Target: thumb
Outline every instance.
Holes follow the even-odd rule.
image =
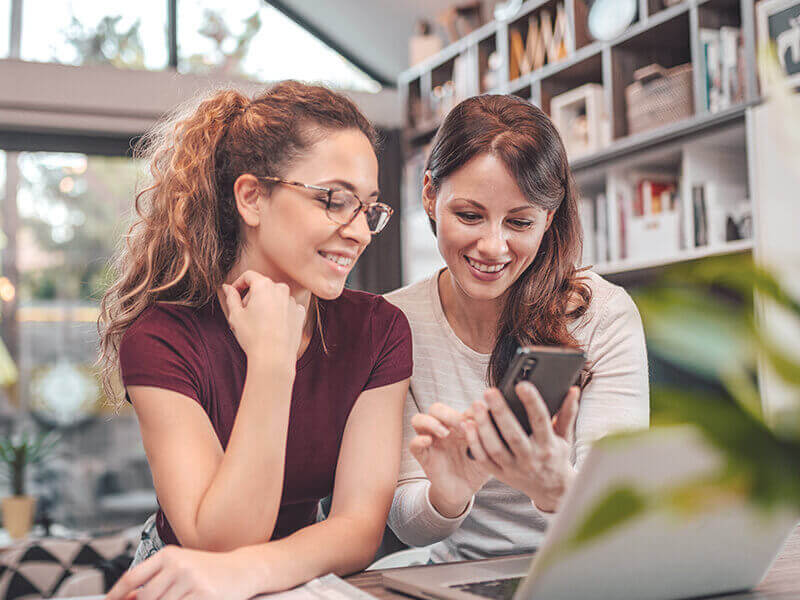
[[[554,432],[571,444],[574,438],[575,425],[579,408],[579,403],[580,389],[576,386],[571,386],[566,398],[557,416],[554,426]]]
[[[409,444],[409,450],[416,460],[421,464],[422,464],[426,456],[428,450],[431,446],[433,442],[432,436],[427,435],[418,435],[411,440]]]
[[[229,322],[243,310],[242,298],[238,290],[232,286],[227,284],[222,284],[222,287],[226,304],[228,311],[228,320]]]

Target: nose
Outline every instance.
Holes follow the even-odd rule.
[[[365,246],[371,241],[372,237],[367,221],[365,213],[362,210],[356,217],[356,218],[347,225],[341,227],[340,232],[343,238],[352,240],[356,242],[360,245]]]
[[[490,226],[482,234],[477,243],[477,249],[480,254],[487,258],[495,259],[503,257],[508,253],[508,245],[502,227],[498,226]]]

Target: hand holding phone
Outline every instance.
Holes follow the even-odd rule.
[[[520,381],[528,381],[534,385],[543,399],[551,416],[558,413],[570,387],[577,383],[586,360],[584,353],[578,350],[567,348],[543,346],[525,346],[518,349],[499,387],[507,404],[527,435],[531,436],[532,430],[527,411],[517,395],[515,388]],[[508,447],[494,420],[490,413],[491,420],[501,440]],[[468,450],[468,455],[472,458],[472,453]]]

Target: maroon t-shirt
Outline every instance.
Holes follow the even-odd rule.
[[[349,413],[361,392],[410,378],[412,371],[411,330],[404,314],[381,297],[362,292],[346,290],[338,299],[318,302],[326,352],[316,327],[308,347],[297,363],[291,402],[286,451],[284,482],[280,508],[272,540],[284,537],[314,522],[318,500],[332,494],[337,459]],[[121,373],[125,386],[153,386],[177,392],[196,400],[207,414],[223,448],[227,447],[245,382],[246,356],[232,333],[217,299],[198,309],[160,303],[146,309],[129,328],[123,337],[120,348]],[[160,537],[166,544],[179,544],[163,511],[158,509],[157,526]]]

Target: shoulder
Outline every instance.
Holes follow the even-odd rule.
[[[430,314],[430,304],[433,296],[431,293],[431,286],[435,284],[436,278],[436,274],[425,279],[386,294],[385,299],[402,310],[411,320],[421,311],[428,315]]]
[[[190,307],[167,303],[157,302],[144,310],[127,329],[120,342],[120,356],[123,361],[126,355],[147,353],[152,350],[154,346],[166,346],[178,352],[183,352],[196,347],[199,333],[198,322],[198,309]]]
[[[591,335],[605,330],[614,323],[629,322],[641,325],[641,319],[636,305],[631,297],[624,288],[608,281],[594,272],[587,271],[582,274],[584,283],[589,287],[592,297],[586,312],[573,323],[574,332],[577,337],[584,337],[580,334]]]
[[[327,302],[325,310],[333,310],[336,318],[352,323],[363,321],[373,333],[389,329],[397,323],[407,328],[407,320],[402,310],[379,295],[361,291],[345,289],[341,295],[335,300]]]
[[[167,329],[176,333],[186,330],[194,330],[197,326],[197,309],[181,305],[160,302],[156,302],[148,307],[135,319],[126,332],[123,338],[150,333],[160,332]]]

